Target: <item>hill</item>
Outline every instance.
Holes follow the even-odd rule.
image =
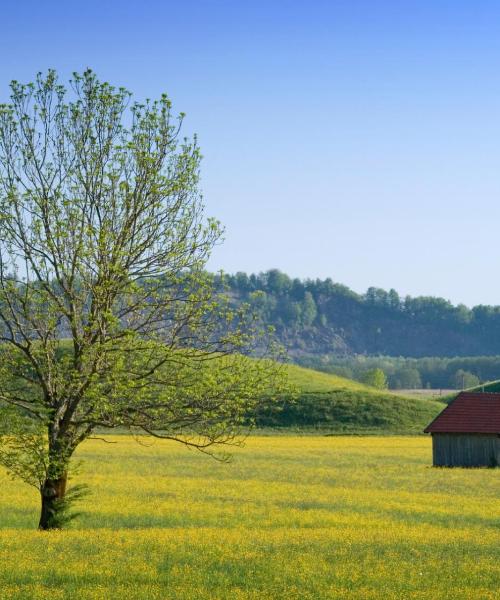
[[[497,381],[493,381],[474,387],[469,391],[488,392],[492,393],[496,392],[496,393],[500,392],[500,380],[495,380]]]
[[[288,377],[291,383],[301,390],[301,392],[306,393],[330,392],[336,390],[341,389],[364,392],[370,394],[379,394],[380,392],[361,383],[347,378],[291,364],[287,366]]]
[[[291,364],[283,365],[287,372],[289,381],[296,392],[282,397],[279,403],[274,402],[261,409],[257,415],[249,413],[248,418],[255,418],[259,427],[312,429],[320,429],[334,433],[421,433],[423,429],[443,408],[443,403],[424,399],[407,397],[388,391],[380,391],[353,380],[339,376]],[[66,353],[69,349],[68,340],[61,340],[60,350]],[[254,360],[248,356],[246,360]]]
[[[265,410],[257,416],[257,425],[267,427],[317,428],[334,433],[421,433],[423,429],[443,408],[443,403],[424,399],[404,397],[387,391],[380,391],[348,379],[292,365],[287,365],[290,381],[299,389],[297,399],[285,398],[281,411]]]
[[[498,393],[500,393],[500,380],[495,380],[476,386],[467,389],[466,391],[473,392]],[[449,403],[456,398],[459,392],[455,393],[443,396],[443,402]]]
[[[263,322],[275,327],[278,337],[294,359],[307,355],[330,354],[361,354],[412,357],[439,356],[483,356],[500,355],[500,306],[477,306],[470,309],[463,305],[454,305],[441,297],[402,297],[393,289],[388,291],[372,287],[364,294],[358,294],[348,288],[329,279],[303,280],[291,278],[277,270],[271,270],[264,273],[248,275],[244,273],[224,276],[224,280],[236,305],[245,302],[250,303]]]

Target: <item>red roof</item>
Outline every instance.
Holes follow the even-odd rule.
[[[461,392],[428,426],[424,431],[430,433],[487,433],[500,434],[500,393],[481,393]]]

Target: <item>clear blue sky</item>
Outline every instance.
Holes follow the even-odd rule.
[[[225,243],[215,250],[209,267],[230,272],[277,268],[298,277],[330,277],[362,292],[371,284],[415,295],[440,295],[455,302],[500,304],[500,5],[499,1],[355,0],[315,2],[105,1],[33,1],[3,2],[0,42],[0,98],[6,99],[9,80],[31,80],[36,72],[53,66],[66,78],[72,71],[92,67],[102,79],[130,88],[139,98],[156,96],[167,90],[177,110],[187,112],[187,131],[197,131],[204,156],[202,184],[208,213],[222,220],[227,230]]]

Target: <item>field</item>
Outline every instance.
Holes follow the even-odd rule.
[[[454,395],[458,394],[460,390],[446,389],[433,389],[421,388],[419,389],[400,389],[395,391],[395,393],[408,397],[433,399],[439,401],[444,401],[445,398],[450,395]]]
[[[224,464],[171,443],[157,442],[144,447],[128,436],[107,437],[114,445],[91,439],[78,452],[82,463],[77,480],[90,484],[93,493],[81,503],[82,515],[67,531],[40,533],[34,530],[38,508],[37,492],[0,474],[0,598],[121,599],[311,599],[342,598],[497,599],[500,575],[500,469],[455,470],[430,468],[430,440],[425,437],[355,437],[285,436],[249,438],[244,448],[235,449],[233,462]]]

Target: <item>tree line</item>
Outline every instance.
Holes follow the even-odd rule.
[[[349,356],[319,355],[308,355],[301,357],[300,362],[303,366],[335,374],[362,382],[377,388],[404,389],[417,389],[421,388],[438,389],[465,389],[476,386],[489,381],[500,379],[500,356],[462,357],[435,357],[413,358],[357,355]]]
[[[291,357],[298,361],[307,355],[344,355],[361,354],[421,358],[431,356],[451,357],[486,356],[500,355],[500,306],[481,305],[469,308],[462,304],[456,305],[439,297],[402,297],[393,289],[388,291],[372,286],[362,295],[330,279],[305,279],[292,278],[276,269],[257,274],[236,273],[232,275],[217,276],[229,290],[235,304],[248,303],[261,320],[275,328],[278,338],[286,347]],[[425,372],[423,384],[428,383],[449,386],[449,373],[438,377]],[[483,374],[467,368],[472,373],[481,379]]]

